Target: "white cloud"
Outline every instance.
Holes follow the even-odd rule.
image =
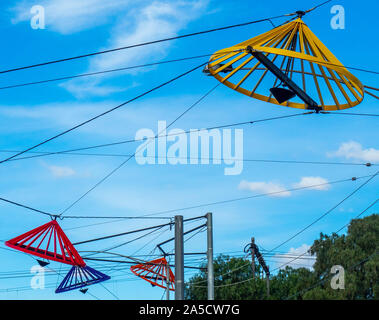
[[[141,2],[140,0],[136,0],[132,1],[128,0],[114,0],[110,1],[98,0],[41,0],[37,3],[45,8],[45,12],[46,28],[64,34],[73,33],[87,29],[106,23],[112,15],[117,14],[127,8],[129,4]],[[14,24],[31,20],[32,15],[30,12],[32,5],[29,1],[23,0],[10,10],[15,14],[11,21]]]
[[[203,13],[207,5],[208,1],[180,1],[174,2],[156,1],[144,7],[136,9],[125,14],[123,18],[112,28],[110,37],[107,46],[100,49],[103,50],[131,45],[174,36],[192,20],[196,19],[199,15]],[[143,62],[152,62],[147,58],[152,58],[156,61],[165,57],[169,48],[173,42],[172,41],[141,47],[132,48],[127,51],[119,51],[94,57],[90,59],[89,72],[119,68],[134,65]],[[107,87],[106,90],[96,88],[102,85],[103,80],[107,79],[112,75],[103,75],[94,79],[73,79],[61,85],[73,94],[103,95],[114,92],[120,91],[120,88]],[[146,72],[152,68],[147,69],[138,69],[119,72],[116,75],[125,74],[136,74],[140,72]],[[122,89],[125,90],[136,85],[132,83]]]
[[[14,130],[20,131],[33,130],[37,130],[42,127],[53,128],[58,127],[66,128],[85,120],[105,110],[111,106],[116,105],[116,103],[109,101],[110,102],[98,103],[78,103],[74,102],[64,103],[56,103],[33,106],[25,107],[15,105],[13,106],[1,106],[0,111],[1,118],[31,120],[39,120],[39,122],[25,122],[23,127],[14,128]]]
[[[113,100],[105,100],[101,102],[86,102],[68,101],[60,103],[52,103],[26,106],[14,105],[0,105],[0,134],[9,135],[30,132],[34,135],[42,134],[42,138],[48,135],[53,135],[61,131],[65,130],[120,104],[123,101]],[[78,129],[68,136],[71,142],[76,141],[81,145],[86,141],[92,141],[91,144],[97,144],[100,137],[107,139],[118,140],[130,139],[134,137],[137,130],[144,128],[150,128],[155,131],[157,130],[157,121],[164,118],[168,121],[177,117],[177,108],[187,105],[198,98],[194,95],[177,97],[166,97],[152,98],[133,102],[133,107],[125,106]],[[48,149],[52,148],[54,144],[45,147]]]
[[[155,1],[147,6],[136,10],[133,14],[134,19],[133,23],[130,23],[130,17],[123,22],[115,26],[112,32],[112,36],[106,49],[131,45],[163,38],[176,36],[178,31],[185,26],[188,22],[197,17],[205,6],[206,1],[181,1],[173,2]],[[154,56],[155,59],[166,54],[166,49],[172,44],[168,42],[148,46],[150,47],[132,48],[127,54],[123,53],[114,53],[110,59],[109,56],[99,56],[92,59],[91,64],[92,69],[105,69],[118,67],[129,63],[143,60],[148,56]]]
[[[105,111],[119,104],[119,101],[106,101],[99,103],[80,103],[74,101],[70,102],[58,103],[36,105],[27,107],[15,105],[13,106],[0,105],[0,134],[17,134],[29,132],[45,138],[50,135],[54,135],[60,132],[76,125]],[[135,133],[137,125],[142,126],[144,118],[140,115],[147,109],[139,110],[125,108],[117,110],[113,113],[96,120],[90,124],[80,127],[69,135],[70,140],[82,145],[84,141],[93,141],[90,139],[97,137],[103,137],[121,140],[125,137],[132,137]],[[54,143],[45,147],[50,150],[54,147]],[[131,123],[131,125],[125,128],[125,123]],[[122,138],[119,136],[122,131]],[[17,123],[20,125],[13,125]]]
[[[87,79],[85,80],[75,80],[69,81],[65,83],[59,85],[72,93],[76,98],[83,98],[87,96],[99,96],[104,97],[108,96],[113,93],[121,92],[137,85],[134,83],[127,87],[108,86],[104,84],[100,85],[101,79]]]
[[[293,187],[298,188],[309,187],[309,189],[325,191],[325,190],[329,190],[331,186],[328,184],[328,180],[324,178],[315,176],[309,176],[307,177],[302,177],[300,181],[300,182],[294,184]]]
[[[247,190],[255,192],[272,194],[269,196],[276,197],[288,197],[292,195],[292,193],[286,187],[279,183],[275,182],[250,182],[242,179],[238,187],[241,190]],[[309,177],[302,177],[299,182],[292,184],[293,188],[304,188],[304,187],[315,190],[320,190],[324,191],[329,190],[331,186],[325,178],[319,177],[307,176]]]
[[[285,265],[280,269],[285,269],[286,265],[293,268],[300,268],[304,267],[305,268],[312,269],[315,261],[316,256],[311,256],[308,252],[311,246],[304,244],[297,248],[292,248],[285,254],[277,254],[273,257],[276,262],[277,266]],[[299,255],[304,255],[300,257]],[[294,259],[298,257],[295,261]]]
[[[330,157],[343,157],[347,159],[351,159],[359,161],[375,162],[379,162],[379,149],[372,148],[364,149],[360,143],[353,141],[342,143],[337,151],[331,152],[327,154]]]
[[[56,31],[63,34],[69,34],[91,28],[99,25],[108,23],[109,29],[109,35],[107,43],[99,51],[175,36],[191,21],[197,18],[202,14],[206,14],[205,10],[210,0],[151,1],[143,0],[114,0],[110,1],[98,0],[41,0],[38,4],[44,6],[45,10],[46,29]],[[172,45],[172,41],[141,47],[133,48],[126,51],[119,51],[90,58],[88,72],[94,72],[109,69],[124,67],[142,62],[150,62],[150,56],[155,61],[161,59],[167,55],[168,48]],[[103,81],[110,78],[111,74],[95,77],[71,80],[60,85],[78,98],[86,96],[104,96],[133,87],[134,83],[128,85],[121,88],[103,84]],[[23,0],[10,10],[14,13],[12,24],[31,20],[31,5],[29,1]],[[153,69],[142,69],[119,72],[116,74],[135,74]]]
[[[275,197],[288,197],[292,194],[291,193],[290,191],[286,191],[285,187],[277,183],[273,182],[249,182],[245,180],[242,180],[239,185],[239,189],[244,190],[249,190],[254,192],[267,193],[274,193],[270,196]]]
[[[47,165],[47,167],[51,174],[56,178],[60,178],[69,177],[75,175],[75,170],[70,167],[63,166]]]

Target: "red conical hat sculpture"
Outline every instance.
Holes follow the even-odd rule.
[[[76,250],[59,225],[55,220],[52,221],[34,229],[15,238],[10,240],[5,243],[7,246],[20,251],[50,260],[72,265],[85,266],[86,264]]]
[[[153,285],[153,286],[157,286],[162,288],[167,289],[167,277],[169,280],[169,290],[174,291],[175,289],[174,285],[175,281],[175,277],[168,264],[165,258],[161,258],[142,264],[135,265],[130,268],[133,273],[139,277],[147,281]]]

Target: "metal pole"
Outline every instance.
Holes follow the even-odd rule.
[[[307,105],[307,109],[319,111],[322,110],[322,107],[318,106],[317,102],[316,102],[293,81],[284,73],[269,59],[262,52],[256,51],[249,46],[248,45],[247,49],[251,54],[269,70],[280,80],[284,83]]]
[[[252,263],[252,267],[253,279],[255,279],[255,239],[253,236],[251,239],[251,251]]]
[[[167,287],[166,294],[166,300],[170,300],[170,271],[169,262],[166,267],[166,283]]]
[[[207,224],[207,249],[208,271],[207,276],[208,286],[208,300],[214,300],[214,274],[213,253],[213,222],[212,213],[208,213],[206,214]]]
[[[267,298],[269,298],[270,294],[270,278],[269,280],[270,275],[269,270],[266,274],[267,291]],[[268,265],[267,268],[269,268]]]
[[[184,300],[184,253],[183,220],[183,216],[175,216],[175,300]]]

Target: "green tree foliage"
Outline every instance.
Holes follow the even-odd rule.
[[[318,255],[314,268],[315,277],[321,281],[320,285],[304,294],[304,298],[309,299],[378,299],[379,294],[379,215],[375,214],[362,219],[351,220],[348,230],[347,235],[338,236],[336,233],[329,236],[321,234],[319,239],[315,241],[311,249],[312,253]],[[333,265],[341,265],[345,270],[345,290],[333,290],[330,285],[330,270]]]
[[[362,219],[352,220],[350,224],[346,235],[333,234],[329,236],[322,233],[319,239],[315,240],[311,248],[311,253],[317,257],[312,271],[305,268],[296,268],[286,267],[270,278],[270,299],[379,299],[379,215],[374,214]],[[215,277],[215,300],[242,300],[267,299],[266,290],[266,280],[259,276],[261,266],[256,265],[256,276],[253,280],[251,264],[248,260],[221,255],[214,260]],[[196,300],[207,300],[207,275],[205,269],[190,279],[186,286],[185,294],[187,299]],[[345,289],[331,289],[330,282],[333,275],[329,272],[334,265],[341,265],[345,271]],[[237,285],[230,285],[237,282],[242,282]]]
[[[289,299],[303,299],[299,293],[303,288],[307,288],[311,286],[314,282],[314,275],[309,269],[303,268],[294,269],[294,268],[286,266],[285,269],[279,270],[278,274],[272,277],[270,281],[271,293],[271,299],[276,299],[280,300]]]
[[[254,299],[264,299],[266,294],[266,285],[264,281],[258,278],[244,282],[237,286],[230,286],[228,285],[248,279],[252,279],[252,268],[250,262],[242,258],[230,258],[229,256],[221,255],[214,260],[215,286],[223,285],[215,291],[215,299],[220,300],[231,300]],[[204,269],[197,275],[193,277],[187,285],[185,292],[187,299],[194,300],[207,299],[207,276],[204,265]],[[256,269],[258,275],[260,271],[260,268],[257,264]],[[237,269],[237,272],[231,272],[229,271]]]

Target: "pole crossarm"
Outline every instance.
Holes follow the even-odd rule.
[[[183,233],[183,235],[186,235],[195,231],[202,228],[208,226],[205,224],[201,224],[203,225],[200,225],[194,228]],[[157,245],[157,246],[162,252],[163,248],[162,250],[161,246],[175,240],[175,237],[173,237],[169,239],[164,241],[165,242],[162,242],[158,244]]]
[[[139,229],[126,232],[113,235],[106,236],[98,238],[92,239],[74,243],[74,245],[77,245],[91,242],[109,239],[112,238],[126,235],[130,234],[135,233],[146,231],[148,230],[161,228],[166,226],[170,226],[174,223],[171,222],[169,223],[163,224],[155,226]]]
[[[89,258],[83,258],[83,260],[84,260],[103,262],[121,263],[126,264],[136,264],[136,261],[121,260],[107,259],[95,258],[91,258],[87,257]],[[205,270],[206,268],[191,266],[182,266],[187,269]],[[143,264],[148,265],[159,265],[157,264],[150,262],[143,262]],[[175,265],[169,264],[167,265],[170,267],[175,267]]]

